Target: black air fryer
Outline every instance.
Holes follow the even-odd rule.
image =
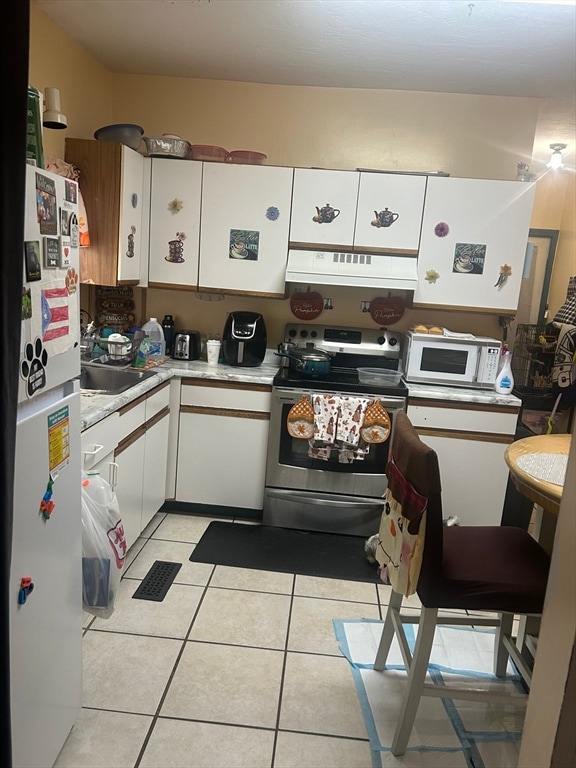
[[[251,367],[259,366],[263,361],[266,351],[267,338],[265,322],[259,313],[238,311],[230,313],[225,324],[222,341],[222,353],[225,363],[229,365]]]

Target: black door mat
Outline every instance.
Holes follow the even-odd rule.
[[[381,583],[377,576],[376,565],[368,563],[364,550],[365,538],[328,533],[304,531],[261,525],[237,524],[213,520],[209,525],[189,558],[193,562],[200,562],[246,568],[366,582]]]
[[[153,564],[133,595],[133,599],[141,599],[161,602],[166,595],[176,576],[182,565],[181,563],[157,560]]]

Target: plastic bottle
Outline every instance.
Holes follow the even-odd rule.
[[[162,322],[162,326],[165,342],[165,348],[166,354],[171,355],[173,350],[174,332],[174,320],[172,315],[165,315]]]
[[[156,361],[163,359],[165,356],[165,342],[163,330],[156,317],[151,317],[149,321],[142,326],[142,329],[150,340],[148,354],[149,360]]]
[[[495,391],[499,394],[511,394],[514,386],[514,380],[511,367],[511,352],[505,352],[502,366],[495,382]]]

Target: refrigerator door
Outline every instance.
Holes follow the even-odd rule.
[[[21,319],[22,327],[19,370],[20,374],[18,402],[22,402],[80,375],[79,322],[79,254],[78,191],[76,182],[28,164],[26,182],[24,261]]]
[[[63,398],[56,389],[20,407],[17,427],[13,543],[10,588],[11,701],[14,768],[51,768],[81,709],[82,657],[81,653],[82,627],[80,395],[75,393]],[[47,520],[40,510],[50,477],[54,478],[51,499],[55,505]]]

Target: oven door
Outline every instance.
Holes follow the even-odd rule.
[[[308,456],[309,440],[290,437],[287,427],[287,419],[290,409],[304,394],[313,395],[313,390],[282,388],[274,388],[270,422],[263,520],[265,524],[362,535],[376,532],[382,508],[382,497],[387,485],[385,473],[397,412],[405,409],[406,401],[403,397],[379,396],[391,419],[391,436],[385,443],[371,444],[366,458],[348,463],[341,463],[335,450],[327,461]],[[377,395],[369,393],[353,393],[355,397],[373,398]],[[345,395],[350,393],[329,393]]]

